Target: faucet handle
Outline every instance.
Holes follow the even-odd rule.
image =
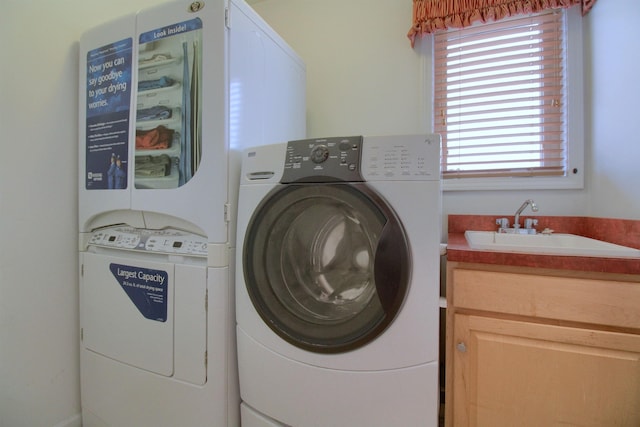
[[[538,225],[538,219],[528,218],[526,218],[525,221],[525,228],[527,229],[531,229],[536,226]]]
[[[501,229],[505,229],[509,228],[509,219],[505,217],[501,218],[496,219],[496,223],[499,227]]]

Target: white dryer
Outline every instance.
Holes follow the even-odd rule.
[[[239,199],[236,282],[236,310],[242,422],[244,427],[283,425],[299,426],[437,426],[438,388],[439,263],[441,219],[440,142],[439,135],[408,135],[383,137],[351,137],[301,140],[250,149],[244,153]]]
[[[86,251],[81,252],[80,307],[82,342],[81,374],[83,406],[83,426],[120,426],[237,425],[236,412],[240,401],[237,397],[235,343],[232,332],[233,310],[228,267],[216,268],[207,266],[207,241],[204,237],[177,229],[147,230],[122,225],[98,229],[91,234]]]

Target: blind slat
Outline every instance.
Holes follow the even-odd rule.
[[[499,51],[508,46],[522,50],[527,49],[532,46],[549,45],[554,41],[562,38],[562,33],[554,31],[545,31],[541,28],[537,29],[538,30],[502,36],[498,34],[494,35],[488,40],[482,36],[475,39],[466,39],[462,38],[436,42],[433,47],[433,53],[435,58],[456,58],[462,56],[466,56],[473,57],[488,51]]]
[[[484,99],[484,97],[476,101],[470,98],[464,103],[463,107],[467,109],[477,109],[482,107],[484,111],[488,109],[499,112],[502,109],[497,106],[516,105],[519,103],[536,100],[541,106],[551,105],[553,108],[558,108],[564,101],[564,97],[559,97],[560,93],[545,93],[537,97],[527,96],[523,96],[504,99],[501,97],[497,99]],[[441,97],[435,100],[434,104],[436,108],[436,112],[440,115],[448,106],[446,100]],[[554,107],[552,102],[557,101],[556,107]],[[524,93],[521,95],[529,95]]]
[[[509,40],[517,40],[520,34],[538,33],[540,39],[544,40],[557,37],[557,34],[563,30],[558,24],[561,19],[555,19],[534,25],[511,26],[502,30],[492,31],[486,31],[482,33],[472,34],[467,33],[468,29],[462,30],[453,30],[446,33],[442,33],[434,43],[434,52],[438,53],[450,51],[455,47],[463,44],[475,47],[492,46],[492,43],[485,40],[492,40],[496,39]]]
[[[457,172],[447,172],[445,178],[449,179],[462,178],[479,178],[520,177],[549,176],[562,176],[566,173],[561,169],[550,169],[538,168],[534,170],[529,169],[525,170],[497,170]]]
[[[540,59],[532,60],[531,55],[524,54],[513,58],[520,63],[507,67],[503,64],[496,65],[492,64],[486,64],[483,60],[479,63],[483,66],[472,71],[455,73],[448,72],[448,68],[445,62],[434,67],[434,76],[436,81],[446,80],[456,76],[464,76],[485,73],[491,73],[494,75],[506,73],[505,70],[532,69],[537,66],[536,72],[546,74],[556,71],[562,67],[561,59],[553,57],[543,57]]]
[[[446,124],[449,127],[456,127],[455,132],[459,132],[458,127],[469,129],[470,125],[475,125],[472,130],[501,129],[529,127],[543,123],[545,127],[563,123],[554,112],[545,113],[534,115],[522,110],[523,114],[517,114],[495,118],[490,121],[483,117],[477,117],[486,115],[481,112],[474,112],[473,114],[459,115],[455,115],[453,119],[450,117]],[[532,121],[535,119],[548,119],[545,121]],[[504,111],[506,110],[496,110],[496,112]]]
[[[543,79],[536,80],[540,86],[536,87],[531,87],[512,89],[514,86],[523,85],[524,83],[517,84],[511,81],[502,83],[482,85],[462,90],[450,90],[446,93],[447,97],[447,104],[451,103],[455,101],[467,100],[471,100],[479,98],[484,98],[499,95],[515,95],[522,94],[531,99],[533,92],[542,93],[549,93],[562,94],[562,87],[556,79],[551,80]]]

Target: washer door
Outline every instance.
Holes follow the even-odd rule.
[[[249,223],[244,244],[243,260],[245,281],[252,303],[264,321],[274,332],[295,346],[315,352],[328,353],[342,352],[359,348],[382,333],[393,320],[400,308],[408,289],[411,267],[410,253],[406,235],[396,215],[383,199],[364,184],[291,184],[270,194],[255,211]]]

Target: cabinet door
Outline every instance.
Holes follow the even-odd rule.
[[[640,426],[640,336],[628,334],[524,322],[477,316],[456,314],[455,318],[453,368],[453,426],[566,426]]]

